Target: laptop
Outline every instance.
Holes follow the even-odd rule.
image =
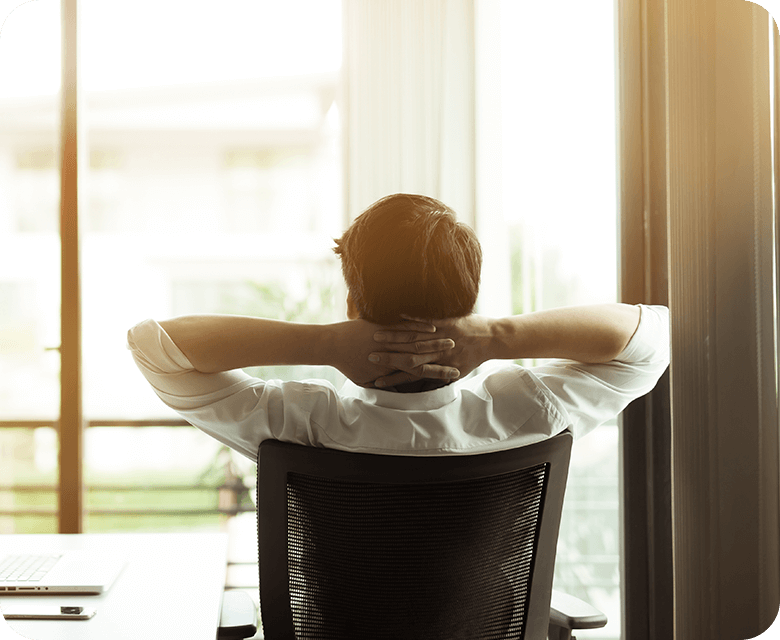
[[[16,552],[10,554],[0,551],[0,596],[33,594],[37,595],[52,594],[101,594],[108,590],[126,564],[126,560],[120,557],[88,551]]]

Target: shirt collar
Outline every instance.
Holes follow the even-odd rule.
[[[416,393],[400,393],[370,388],[361,387],[346,379],[341,391],[342,395],[356,398],[375,405],[393,409],[412,410],[430,410],[437,409],[455,400],[457,396],[456,382],[437,389]]]

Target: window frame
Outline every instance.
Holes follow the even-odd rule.
[[[60,417],[58,422],[59,464],[58,520],[60,533],[83,533],[84,488],[83,477],[84,425],[82,393],[81,280],[79,209],[78,205],[80,176],[84,175],[86,155],[85,137],[81,133],[83,99],[81,93],[79,70],[79,0],[62,0],[62,72],[61,95],[60,164],[61,199],[60,207],[61,271],[61,375]]]

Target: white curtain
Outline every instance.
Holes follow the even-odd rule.
[[[473,225],[475,204],[475,157],[474,0],[344,0],[344,117],[346,206],[348,219],[352,219],[378,198],[396,192],[419,193],[440,199],[455,210],[462,221]]]
[[[483,246],[482,282],[478,304],[479,312],[500,316],[511,312],[511,279],[508,238],[501,210],[501,147],[500,0],[344,0],[344,83],[342,101],[344,116],[345,200],[347,224],[378,198],[397,192],[418,193],[438,198],[457,212],[459,219],[476,229]]]

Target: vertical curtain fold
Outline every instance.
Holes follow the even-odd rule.
[[[770,18],[764,9],[751,5],[756,8],[752,11],[753,115],[753,232],[756,317],[756,355],[757,361],[759,430],[756,448],[759,457],[757,502],[759,511],[758,540],[759,593],[763,595],[759,601],[758,619],[770,624],[778,613],[780,601],[780,420],[778,404],[778,374],[775,354],[777,349],[776,284],[777,257],[774,252],[776,228],[774,222],[773,179],[771,136],[770,56],[772,52],[772,40],[768,26]]]
[[[668,205],[666,135],[667,131],[665,49],[663,6],[630,0],[617,3],[618,63],[618,182],[621,300],[628,303],[669,304],[668,290],[667,209]],[[673,575],[672,550],[670,375],[667,371],[650,393],[630,404],[620,417],[621,551],[622,623],[627,640],[668,640],[673,637]]]
[[[441,199],[459,213],[464,222],[473,224],[475,193],[474,164],[474,0],[344,0],[344,128],[347,219],[351,220],[376,199],[395,192],[420,193]]]
[[[641,0],[638,11],[630,0],[619,0],[619,12],[634,14],[640,38],[633,41],[627,28],[620,35],[621,63],[634,63],[635,80],[626,69],[621,72],[621,96],[633,81],[640,104],[621,103],[638,115],[632,120],[623,112],[622,174],[643,180],[646,198],[621,198],[622,218],[643,240],[645,260],[624,254],[625,280],[635,291],[643,273],[666,286],[672,318],[671,413],[671,495],[674,606],[662,613],[673,616],[674,638],[689,640],[715,638],[740,640],[760,634],[773,622],[780,604],[780,465],[778,461],[776,236],[773,203],[769,60],[770,46],[768,13],[756,4],[734,0]],[[626,638],[661,638],[646,617],[639,628],[626,627]],[[659,210],[669,234],[652,235],[654,211]],[[646,254],[664,250],[657,243],[666,242],[667,263],[659,264]],[[664,515],[661,508],[649,500],[650,520]],[[631,161],[643,168],[631,170]],[[663,202],[651,195],[664,194]]]

